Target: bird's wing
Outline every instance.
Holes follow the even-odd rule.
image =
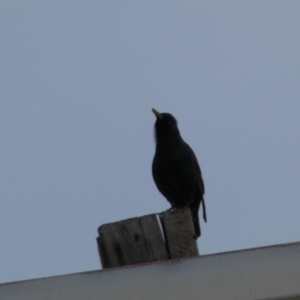
[[[205,192],[205,188],[200,167],[195,154],[188,144],[186,144],[187,149],[187,153],[189,153],[190,163],[192,163],[194,166],[199,176],[198,177],[198,183],[200,188],[201,194],[201,199],[199,203],[196,202],[191,205],[194,206],[195,206],[194,209],[198,211],[200,203],[201,202],[202,202],[203,214],[203,219],[207,222],[206,208],[205,203],[203,196]],[[190,210],[194,210],[192,206]]]
[[[204,182],[202,177],[202,173],[196,156],[194,152],[191,147],[187,144],[185,142],[185,144],[187,151],[189,159],[189,163],[193,165],[193,166],[196,170],[199,176],[198,177],[199,185],[203,196],[205,193],[205,187]]]

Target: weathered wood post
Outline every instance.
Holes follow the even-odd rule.
[[[101,262],[103,268],[108,268],[143,263],[176,258],[195,256],[199,255],[195,235],[190,209],[188,208],[170,210],[162,213],[158,216],[154,214],[129,219],[113,223],[101,225],[98,229],[99,236],[97,239],[98,248]]]

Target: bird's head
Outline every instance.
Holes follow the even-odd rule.
[[[177,121],[174,116],[168,113],[160,113],[155,109],[153,107],[152,111],[155,115],[156,116],[155,129],[155,134],[157,142],[160,138],[164,139],[176,138],[180,137],[180,133],[177,125]]]

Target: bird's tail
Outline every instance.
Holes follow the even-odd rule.
[[[200,227],[199,214],[198,216],[200,204],[202,201],[203,217],[204,221],[207,222],[206,209],[205,202],[203,198],[199,202],[197,201],[193,202],[190,206],[193,223],[194,224],[195,234],[197,238],[201,236],[201,231]]]
[[[194,202],[190,207],[193,223],[194,225],[196,239],[197,238],[201,236],[201,232],[199,218],[198,214],[199,210],[200,202]]]
[[[206,209],[204,198],[202,200],[203,217],[204,221],[207,222]]]
[[[201,235],[200,223],[199,221],[198,212],[193,212],[192,210],[192,216],[195,232],[196,238],[200,237]]]

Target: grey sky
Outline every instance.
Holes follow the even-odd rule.
[[[153,126],[155,119],[150,108],[171,113],[177,118],[182,135],[198,155],[206,186],[207,224],[201,219],[202,235],[199,241],[200,253],[205,254],[296,241],[300,241],[300,183],[300,117],[300,85],[299,81],[300,65],[300,1],[154,1],[148,2],[126,1],[7,1],[0,4],[0,136],[1,140],[0,161],[0,189],[1,193],[0,226],[0,282],[4,282],[99,269],[100,265],[95,241],[98,226],[105,223],[162,211],[170,206],[157,190],[151,177],[151,165],[154,152]]]

